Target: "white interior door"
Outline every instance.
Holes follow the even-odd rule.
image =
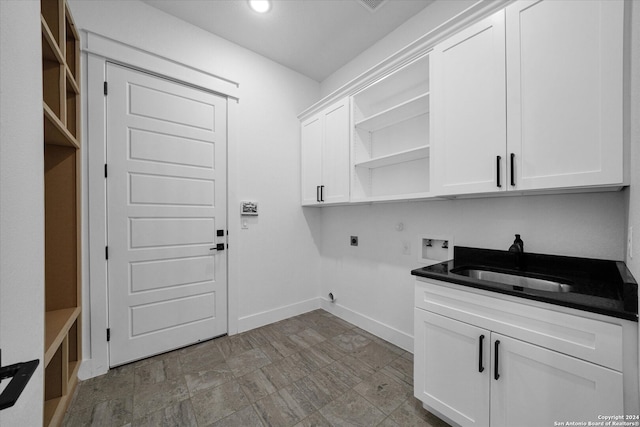
[[[227,296],[226,251],[215,249],[217,243],[226,243],[226,231],[219,237],[216,230],[226,230],[226,98],[124,67],[108,64],[107,122],[108,287],[109,291],[110,365],[115,366],[227,333]]]

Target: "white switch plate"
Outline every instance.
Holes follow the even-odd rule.
[[[633,257],[633,227],[629,227],[628,234],[628,246],[627,248],[628,252],[628,256],[631,260]]]
[[[241,221],[241,228],[244,229],[248,229],[248,219],[244,218],[242,218]]]
[[[411,245],[409,241],[403,240],[402,243],[402,254],[405,255],[411,255]]]

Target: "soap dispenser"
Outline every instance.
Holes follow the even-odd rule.
[[[515,239],[513,243],[509,248],[509,252],[520,252],[520,253],[524,252],[524,245],[523,241],[520,236],[520,234],[515,234]]]

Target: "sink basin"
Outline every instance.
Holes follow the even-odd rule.
[[[572,288],[571,285],[555,281],[529,277],[512,274],[474,268],[468,268],[464,267],[450,271],[452,273],[479,280],[497,283],[505,285],[513,286],[515,290],[531,289],[552,292],[571,292]]]

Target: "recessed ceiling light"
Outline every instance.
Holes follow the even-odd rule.
[[[252,9],[253,10],[259,13],[265,13],[269,11],[271,7],[271,4],[269,0],[249,0],[249,4]]]

